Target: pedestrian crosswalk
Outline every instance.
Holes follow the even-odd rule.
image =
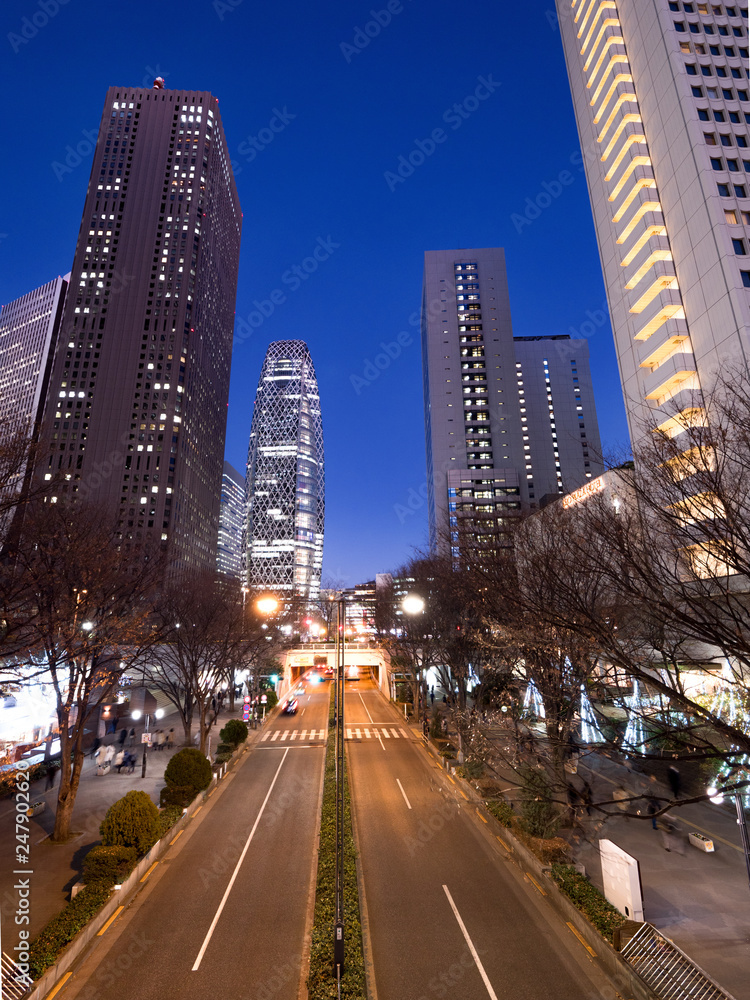
[[[409,734],[404,729],[392,727],[378,726],[346,728],[346,739],[373,739],[409,738]]]
[[[278,742],[307,741],[325,740],[325,729],[318,730],[312,729],[309,731],[305,729],[301,731],[278,730],[271,732],[267,732],[262,735],[260,741]]]

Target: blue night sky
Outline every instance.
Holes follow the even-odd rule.
[[[0,72],[8,117],[0,178],[5,194],[0,222],[0,301],[6,302],[70,269],[104,96],[109,85],[148,86],[160,74],[168,87],[202,89],[218,95],[244,216],[236,333],[247,334],[234,350],[225,458],[244,472],[254,393],[265,351],[271,340],[300,338],[309,344],[320,384],[325,436],[327,520],[323,578],[349,586],[395,568],[427,541],[421,359],[416,318],[420,305],[424,250],[502,245],[506,252],[515,335],[570,334],[588,337],[604,452],[619,451],[627,444],[627,430],[593,227],[553,0],[475,0],[469,6],[443,0],[330,1],[324,4],[285,0],[263,5],[249,0],[163,0],[152,5],[84,0],[8,0],[3,4]],[[286,296],[266,317],[252,312],[277,288]],[[302,281],[293,272],[316,248],[321,262]],[[410,176],[398,177],[398,170],[422,144]],[[442,142],[425,142],[439,128]]]

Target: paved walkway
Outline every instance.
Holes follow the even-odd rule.
[[[667,841],[661,831],[653,829],[644,801],[627,806],[630,813],[642,809],[643,818],[626,816],[613,800],[615,791],[623,789],[631,795],[652,794],[666,803],[672,798],[666,783],[612,758],[593,753],[582,759],[573,781],[582,789],[584,780],[590,783],[594,803],[610,802],[600,810],[592,809],[589,817],[582,808],[579,827],[561,832],[571,843],[575,860],[583,864],[592,883],[603,890],[598,840],[609,839],[639,861],[645,919],[660,930],[738,1000],[750,1000],[750,887],[734,805],[716,805],[708,801],[675,808],[668,815],[675,829]],[[700,832],[714,841],[714,853],[704,853],[687,842],[690,831]],[[410,721],[411,729],[421,734],[421,724]],[[667,764],[657,770],[661,776]],[[507,797],[517,799],[517,791]]]
[[[84,856],[92,846],[100,842],[99,827],[109,807],[130,790],[145,790],[157,805],[168,760],[182,747],[183,731],[178,715],[174,713],[159,720],[158,727],[166,732],[174,727],[176,740],[173,751],[152,749],[148,753],[146,778],[141,777],[142,764],[141,729],[137,729],[137,764],[133,774],[113,769],[107,775],[97,776],[96,760],[86,756],[73,813],[73,838],[64,844],[56,845],[49,840],[54,824],[58,777],[53,788],[45,791],[45,778],[32,783],[32,802],[45,800],[47,808],[29,821],[30,845],[30,872],[20,876],[13,873],[20,867],[14,863],[15,831],[15,803],[13,798],[0,800],[0,900],[2,951],[9,955],[18,940],[18,927],[13,923],[20,896],[14,885],[19,879],[30,878],[31,891],[28,929],[32,939],[68,901],[72,885],[79,880]],[[233,713],[223,710],[211,731],[211,743],[214,751],[219,741],[219,731],[230,718],[242,718],[241,700]],[[119,748],[118,734],[106,736],[104,742]],[[261,730],[250,729],[250,741],[260,738]]]

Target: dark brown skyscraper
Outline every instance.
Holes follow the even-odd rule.
[[[44,440],[50,444],[41,472],[48,479],[61,480],[55,495],[110,501],[121,510],[123,540],[153,541],[154,549],[166,546],[173,571],[215,567],[217,535],[241,227],[241,212],[216,99],[210,93],[156,89],[113,87],[107,92],[45,412]]]

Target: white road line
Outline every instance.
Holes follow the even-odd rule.
[[[400,789],[408,809],[411,810],[412,808],[407,796],[399,779],[395,779]]]
[[[373,720],[362,697],[361,692],[357,692],[361,700],[369,719],[370,723],[373,723]]]
[[[408,739],[408,733],[402,729],[400,729],[401,736]]]
[[[393,734],[394,738],[398,738],[399,737],[399,733],[394,729],[392,727],[391,732]]]
[[[243,861],[260,821],[290,748],[287,747],[269,788],[264,800],[227,887],[191,971],[197,971],[210,941]]]
[[[299,731],[295,730],[291,733],[290,738],[290,740],[294,741],[297,737]]]
[[[279,739],[280,731],[274,731],[272,735],[271,736],[271,741],[275,741]]]
[[[352,731],[349,727],[346,730],[346,739],[352,740]]]
[[[301,734],[300,739],[303,740],[306,738],[307,730],[303,730]]]
[[[261,736],[261,737],[260,741],[263,742],[268,740],[271,733],[267,732]]]
[[[382,735],[386,738],[391,738],[389,733],[387,729],[384,726],[382,729]]]
[[[369,728],[365,728],[364,731],[366,738],[369,739],[371,738],[371,734]]]
[[[381,744],[381,746],[385,751],[385,747],[382,739],[379,732],[376,730],[373,731]]]
[[[281,735],[281,741],[283,741],[287,740],[289,733],[288,731],[283,731]]]
[[[359,741],[361,738],[361,730],[357,728],[356,730],[355,728],[356,737]]]
[[[498,1000],[476,950],[446,884],[442,885],[454,914],[479,971],[490,997],[494,1000]]]

